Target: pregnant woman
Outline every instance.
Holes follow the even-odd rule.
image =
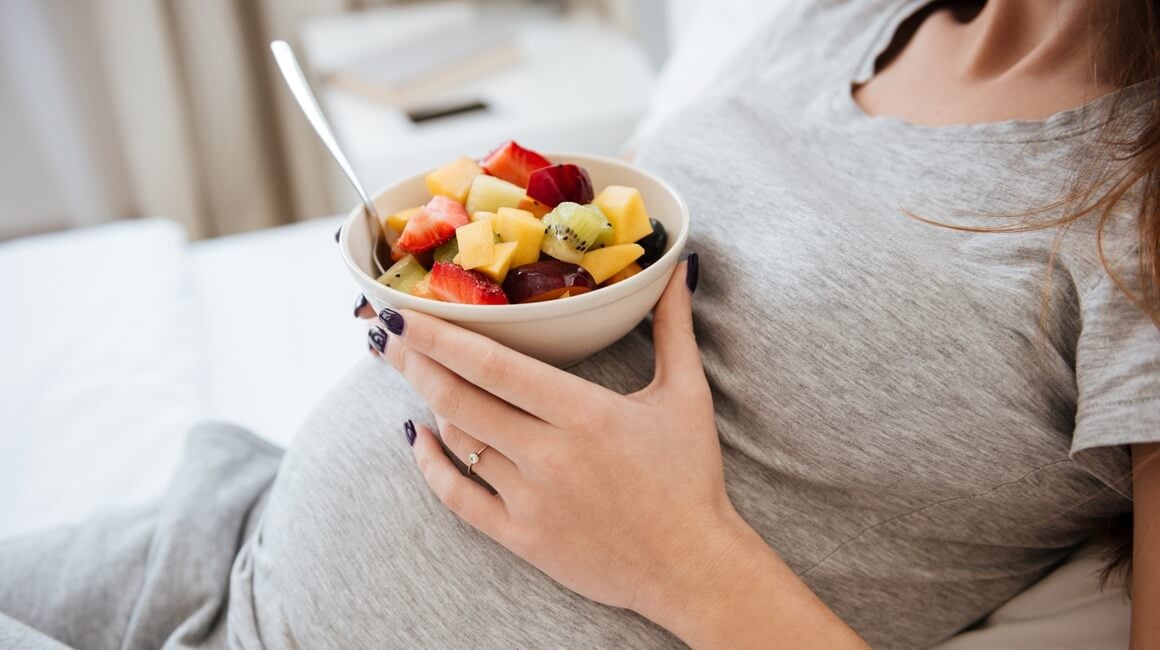
[[[733,67],[729,79],[643,141],[637,160],[682,191],[694,216],[692,248],[657,307],[652,324],[565,373],[422,314],[383,312],[369,335],[374,353],[322,402],[285,456],[228,426],[204,427],[191,436],[187,458],[160,508],[0,547],[0,643],[55,639],[85,647],[521,647],[925,647],[951,637],[1033,583],[1097,533],[1114,533],[1119,562],[1131,561],[1133,647],[1160,648],[1160,243],[1160,16],[1151,0],[967,0],[955,2],[808,2],[780,17]]]

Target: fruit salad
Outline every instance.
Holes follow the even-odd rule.
[[[668,237],[662,224],[649,217],[639,189],[611,184],[596,193],[587,171],[577,164],[553,164],[541,155],[509,140],[479,161],[464,156],[428,174],[424,181],[432,197],[426,204],[397,212],[384,218],[383,230],[393,263],[377,281],[393,289],[421,297],[464,304],[499,305],[561,299],[586,293],[627,279],[658,260],[665,250]]]

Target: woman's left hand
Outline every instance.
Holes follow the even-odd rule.
[[[679,266],[655,310],[653,327],[656,356],[655,378],[644,390],[624,396],[502,346],[482,336],[416,312],[383,312],[384,324],[402,334],[390,336],[384,354],[426,400],[436,416],[444,445],[463,462],[486,445],[472,469],[498,492],[494,495],[461,473],[444,454],[435,435],[424,427],[408,432],[420,470],[433,491],[450,510],[563,585],[593,600],[646,614],[693,579],[692,573],[712,572],[715,559],[727,555],[736,538],[738,519],[727,497],[711,396],[694,336],[691,312],[692,293],[685,268]],[[372,342],[384,333],[371,329]]]

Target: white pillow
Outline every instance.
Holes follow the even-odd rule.
[[[0,244],[0,459],[0,538],[81,519],[101,507],[134,505],[160,494],[174,469],[182,440],[200,409],[197,360],[199,356],[186,265],[186,235],[180,227],[166,220],[134,220]]]
[[[333,236],[342,218],[318,219],[273,229],[198,242],[190,250],[198,324],[205,352],[203,378],[206,388],[206,417],[241,425],[279,445],[286,446],[311,408],[367,353],[366,324],[353,317],[352,310],[358,289],[341,260]]]
[[[1122,650],[1129,647],[1131,610],[1121,583],[1111,582],[1104,591],[1100,589],[1098,574],[1102,566],[1098,550],[1089,546],[1076,553],[1071,559],[1034,585],[1005,604],[990,616],[979,629],[964,633],[938,646],[936,650],[1023,650],[1029,648],[1041,648],[1087,650]]]

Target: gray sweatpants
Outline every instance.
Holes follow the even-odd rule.
[[[232,426],[206,423],[190,432],[180,466],[159,506],[99,517],[81,525],[0,542],[0,648],[79,648],[88,649],[226,648],[226,612],[231,567],[241,546],[253,530],[282,457],[282,450]]]

